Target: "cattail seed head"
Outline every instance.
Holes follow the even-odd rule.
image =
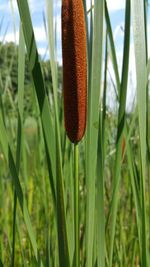
[[[86,50],[86,31],[84,14],[84,10],[82,0],[62,0],[62,44],[63,66],[63,76],[64,98],[64,106],[65,126],[67,134],[70,140],[74,143],[79,142],[82,138],[85,132],[86,124],[86,115],[87,93],[87,73]]]

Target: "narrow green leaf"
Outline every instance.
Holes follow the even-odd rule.
[[[22,189],[20,183],[17,172],[11,149],[9,144],[8,141],[7,135],[3,122],[2,115],[0,112],[0,129],[1,127],[0,136],[0,141],[3,148],[3,151],[6,159],[8,163],[12,178],[15,188],[19,202],[24,218],[29,236],[30,238],[33,249],[36,259],[38,259],[38,254],[36,241],[32,226],[29,215],[25,199],[23,195]]]
[[[138,115],[139,119],[140,146],[141,166],[142,169],[141,174],[141,185],[142,207],[142,264],[143,266],[147,266],[147,248],[146,225],[146,221],[145,200],[145,186],[146,164],[146,107],[147,103],[146,98],[146,83],[147,85],[146,77],[147,73],[146,72],[146,47],[145,36],[146,32],[145,23],[145,11],[144,9],[145,1],[141,0],[136,0],[138,1],[133,0],[132,3],[133,26],[134,42],[135,54],[136,70],[137,92]]]
[[[117,59],[115,47],[113,36],[111,24],[109,15],[107,5],[107,1],[105,0],[105,17],[107,29],[108,34],[109,38],[111,52],[113,65],[114,69],[114,72],[116,81],[116,85],[118,90],[118,93],[119,95],[120,85],[119,71],[118,68]]]
[[[95,219],[94,221],[95,214],[94,209],[95,211],[95,184],[97,156],[98,135],[99,113],[100,90],[101,86],[102,57],[103,45],[103,29],[104,7],[104,1],[95,0],[94,9],[94,18],[93,35],[92,48],[92,64],[89,68],[89,73],[90,77],[89,78],[88,101],[88,116],[87,129],[86,152],[86,179],[87,193],[86,216],[86,267],[93,267],[93,255],[94,235],[94,231]]]
[[[130,38],[130,0],[126,0],[126,4],[125,25],[125,30],[124,43],[123,64],[122,75],[120,91],[120,95],[118,119],[117,139],[116,142],[116,152],[115,163],[114,174],[113,189],[111,217],[111,222],[110,243],[110,248],[109,267],[112,267],[113,251],[114,244],[115,230],[117,213],[118,199],[118,195],[120,180],[121,160],[121,146],[125,123],[125,118],[126,98],[127,92],[128,72],[129,58]]]

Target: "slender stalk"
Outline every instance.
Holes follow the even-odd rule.
[[[78,144],[74,144],[74,180],[74,210],[75,228],[75,267],[79,267],[79,250],[80,252],[79,245],[79,183],[78,166]]]
[[[19,176],[20,163],[21,157],[22,141],[23,133],[22,129],[23,125],[22,126],[23,114],[23,108],[24,88],[24,83],[25,63],[25,52],[24,39],[21,25],[20,28],[20,32],[19,45],[18,64],[18,120],[17,137],[17,141],[16,160],[16,167],[17,173]],[[16,188],[14,188],[14,201],[13,220],[13,233],[12,250],[11,267],[14,267],[15,265],[15,250],[16,230],[16,224],[17,204],[17,195]]]
[[[15,189],[14,191],[14,204],[13,219],[13,234],[12,249],[12,254],[11,263],[11,267],[12,267],[16,266],[14,265],[15,259],[15,245],[16,231],[16,217],[17,203],[17,194]]]

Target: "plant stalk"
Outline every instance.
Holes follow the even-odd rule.
[[[79,267],[80,262],[79,257],[80,250],[79,247],[79,183],[78,166],[78,144],[74,144],[74,180],[74,210],[75,228],[75,267]]]

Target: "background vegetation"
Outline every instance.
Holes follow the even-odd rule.
[[[139,266],[146,267],[150,266],[150,120],[149,113],[150,103],[148,78],[150,69],[150,62],[148,58],[147,18],[148,10],[147,0],[126,0],[124,34],[122,72],[120,77],[111,25],[106,1],[95,0],[90,9],[86,8],[86,0],[84,0],[85,16],[87,28],[88,76],[88,114],[86,135],[79,146],[80,220],[80,258],[81,266],[91,267],[118,266]],[[0,43],[0,190],[0,267],[7,266],[53,266],[68,267],[73,266],[74,260],[74,168],[73,147],[66,136],[64,128],[62,82],[62,67],[58,65],[56,58],[55,43],[57,33],[54,28],[53,0],[46,1],[46,24],[49,42],[50,60],[42,61],[38,54],[29,10],[27,1],[17,0],[21,20],[19,46],[12,43]],[[136,103],[130,113],[126,113],[126,100],[127,90],[131,90],[128,79],[131,24],[133,29],[133,33],[136,69]],[[107,104],[107,98],[112,84],[116,97],[113,111]],[[112,62],[115,77],[113,84],[109,77],[108,60]]]

